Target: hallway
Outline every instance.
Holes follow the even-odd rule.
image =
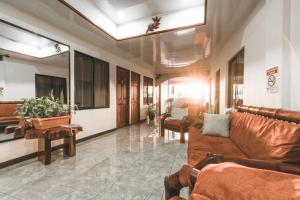
[[[164,176],[176,172],[186,161],[186,145],[179,144],[177,133],[166,134],[165,138],[158,136],[158,131],[157,127],[150,127],[145,123],[136,125],[123,128],[106,135],[78,144],[77,153],[76,157],[64,159],[61,155],[61,151],[53,153],[53,161],[51,165],[45,166],[38,162],[36,158],[4,169],[0,169],[0,199],[15,200],[13,199],[30,200],[55,199],[95,199],[99,200],[114,199],[158,200],[164,198],[163,193],[164,188],[163,183]]]

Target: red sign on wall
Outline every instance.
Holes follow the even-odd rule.
[[[273,93],[277,93],[279,91],[278,86],[279,77],[278,74],[279,73],[278,70],[278,66],[274,67],[273,67],[267,70],[266,74],[267,78],[267,88],[268,92]]]

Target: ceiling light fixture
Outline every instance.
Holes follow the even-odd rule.
[[[125,16],[124,12],[120,11],[118,11],[117,16],[120,20],[121,19],[125,17]]]
[[[5,57],[9,58],[10,56],[7,54],[0,54],[0,61],[3,61],[4,56]]]

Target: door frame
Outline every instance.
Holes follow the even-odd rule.
[[[138,88],[138,121],[137,123],[141,122],[140,121],[140,117],[141,111],[140,113],[141,107],[141,103],[140,105],[141,101],[141,74],[137,73],[133,71],[131,71],[130,74],[130,124],[134,124],[132,122],[132,115],[131,96],[132,98],[131,94],[132,90],[131,91],[132,87],[132,80],[133,74],[138,76],[139,77]]]
[[[128,82],[126,88],[127,86],[127,98],[128,96],[127,106],[128,110],[127,108],[126,118],[126,122],[125,126],[128,126],[130,122],[130,101],[131,103],[130,98],[131,98],[130,95],[130,70],[129,70],[125,68],[123,68],[119,66],[117,66],[116,71],[116,127],[119,128],[123,128],[119,126],[118,121],[118,74],[119,70],[123,70],[128,72]]]

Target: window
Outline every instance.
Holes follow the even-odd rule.
[[[107,108],[109,107],[109,63],[75,51],[75,104],[78,105],[79,109]]]
[[[35,76],[35,83],[36,93],[36,97],[48,96],[52,89],[52,91],[55,98],[60,98],[61,92],[63,92],[64,100],[65,104],[67,101],[67,93],[66,82],[66,78],[57,77],[45,75],[37,74]]]
[[[143,101],[145,105],[149,104],[148,105],[153,103],[153,93],[154,95],[153,86],[153,79],[148,77],[145,77],[144,75],[143,90]]]
[[[244,49],[243,49],[229,61],[228,80],[228,107],[232,107],[243,104],[243,95],[244,75]]]

